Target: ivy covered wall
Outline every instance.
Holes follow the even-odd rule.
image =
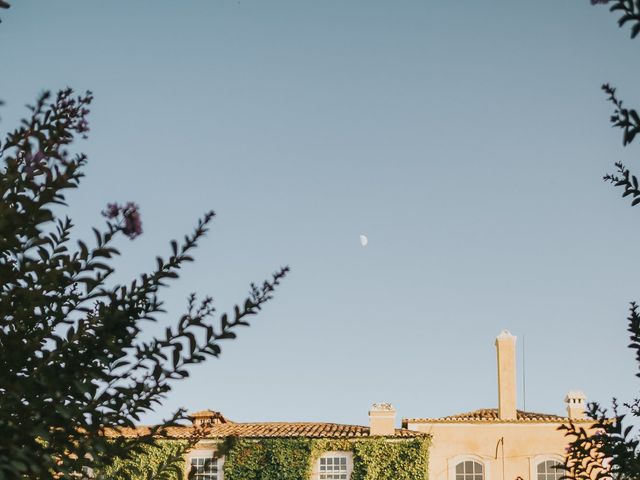
[[[354,469],[350,480],[428,480],[428,456],[429,438],[421,438],[402,440],[391,440],[380,438],[373,438],[353,440],[304,439],[297,439],[231,440],[226,443],[224,450],[227,454],[224,468],[225,480],[301,480],[310,479],[315,463],[322,453],[329,451],[349,451],[353,453]]]
[[[387,439],[374,437],[349,440],[296,438],[252,439],[230,438],[220,445],[219,454],[225,454],[224,473],[224,480],[307,480],[312,478],[313,467],[322,453],[329,451],[350,451],[353,455],[353,472],[350,480],[428,480],[428,451],[430,440],[427,436],[410,439]],[[184,449],[184,444],[179,442],[163,441],[158,448],[148,448],[132,460],[116,461],[110,469],[104,471],[100,478],[118,480],[146,480],[154,477],[152,472],[172,457],[179,458]],[[185,467],[184,458],[174,462],[175,468],[161,478],[168,480],[180,480]]]
[[[126,460],[117,458],[107,467],[95,473],[97,480],[184,480],[184,457],[186,453],[186,442],[176,441],[160,441],[154,446],[145,445],[141,447],[141,451],[131,458]]]

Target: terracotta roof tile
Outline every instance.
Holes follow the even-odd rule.
[[[482,409],[439,418],[414,418],[402,420],[402,425],[406,427],[410,423],[429,423],[484,422],[507,423],[562,423],[567,422],[571,419],[562,416],[517,410],[517,418],[514,420],[503,420],[498,417],[498,408]],[[592,422],[589,419],[579,420],[573,419],[574,422]]]
[[[267,423],[232,423],[207,425],[203,431],[205,438],[211,438],[220,439],[233,436],[248,438],[289,437],[322,438],[356,438],[369,436],[369,427],[353,425],[348,425],[329,423],[300,422],[292,423],[279,422]],[[106,435],[132,437],[148,434],[151,428],[142,426],[134,428],[126,428],[115,431],[109,431]],[[167,436],[171,438],[189,438],[195,431],[193,426],[178,426],[176,427],[169,427],[166,431]],[[396,429],[394,436],[403,438],[424,436],[425,434],[405,429]]]

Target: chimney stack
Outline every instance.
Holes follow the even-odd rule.
[[[388,436],[395,435],[395,419],[396,411],[390,403],[377,403],[372,405],[371,409],[369,412],[369,416],[370,436]]]
[[[214,411],[210,410],[204,410],[202,411],[196,412],[189,415],[189,417],[195,427],[203,427],[226,423],[232,423],[219,412]]]
[[[516,353],[515,349],[516,339],[509,331],[503,330],[497,338],[495,343],[497,351],[498,377],[498,415],[500,420],[515,420],[517,417],[516,404]]]
[[[567,405],[567,412],[569,419],[585,419],[585,403],[586,397],[583,392],[579,391],[569,391],[564,400]]]

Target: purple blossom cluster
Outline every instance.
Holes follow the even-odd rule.
[[[108,219],[114,219],[120,214],[122,207],[118,206],[118,204],[114,203],[108,203],[107,206],[106,210],[102,212],[102,215],[106,217]]]
[[[123,233],[131,239],[133,239],[142,233],[142,223],[138,205],[132,202],[129,202],[122,206],[115,203],[111,203],[107,204],[107,208],[101,213],[108,219],[120,219],[119,228]]]
[[[63,118],[67,126],[81,134],[83,138],[87,138],[87,133],[90,131],[87,117],[90,112],[88,107],[94,98],[92,92],[88,91],[85,96],[79,96],[74,98],[72,89],[68,88],[58,92],[55,106],[59,115]]]

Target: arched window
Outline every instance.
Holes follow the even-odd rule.
[[[472,454],[463,454],[452,457],[447,460],[448,470],[447,480],[491,480],[490,461],[480,456]]]
[[[563,475],[564,475],[564,471],[560,468],[562,464],[556,460],[544,460],[537,464],[536,471],[536,480],[560,480]]]
[[[455,469],[455,480],[484,480],[484,468],[482,464],[474,460],[465,460],[456,464]]]

